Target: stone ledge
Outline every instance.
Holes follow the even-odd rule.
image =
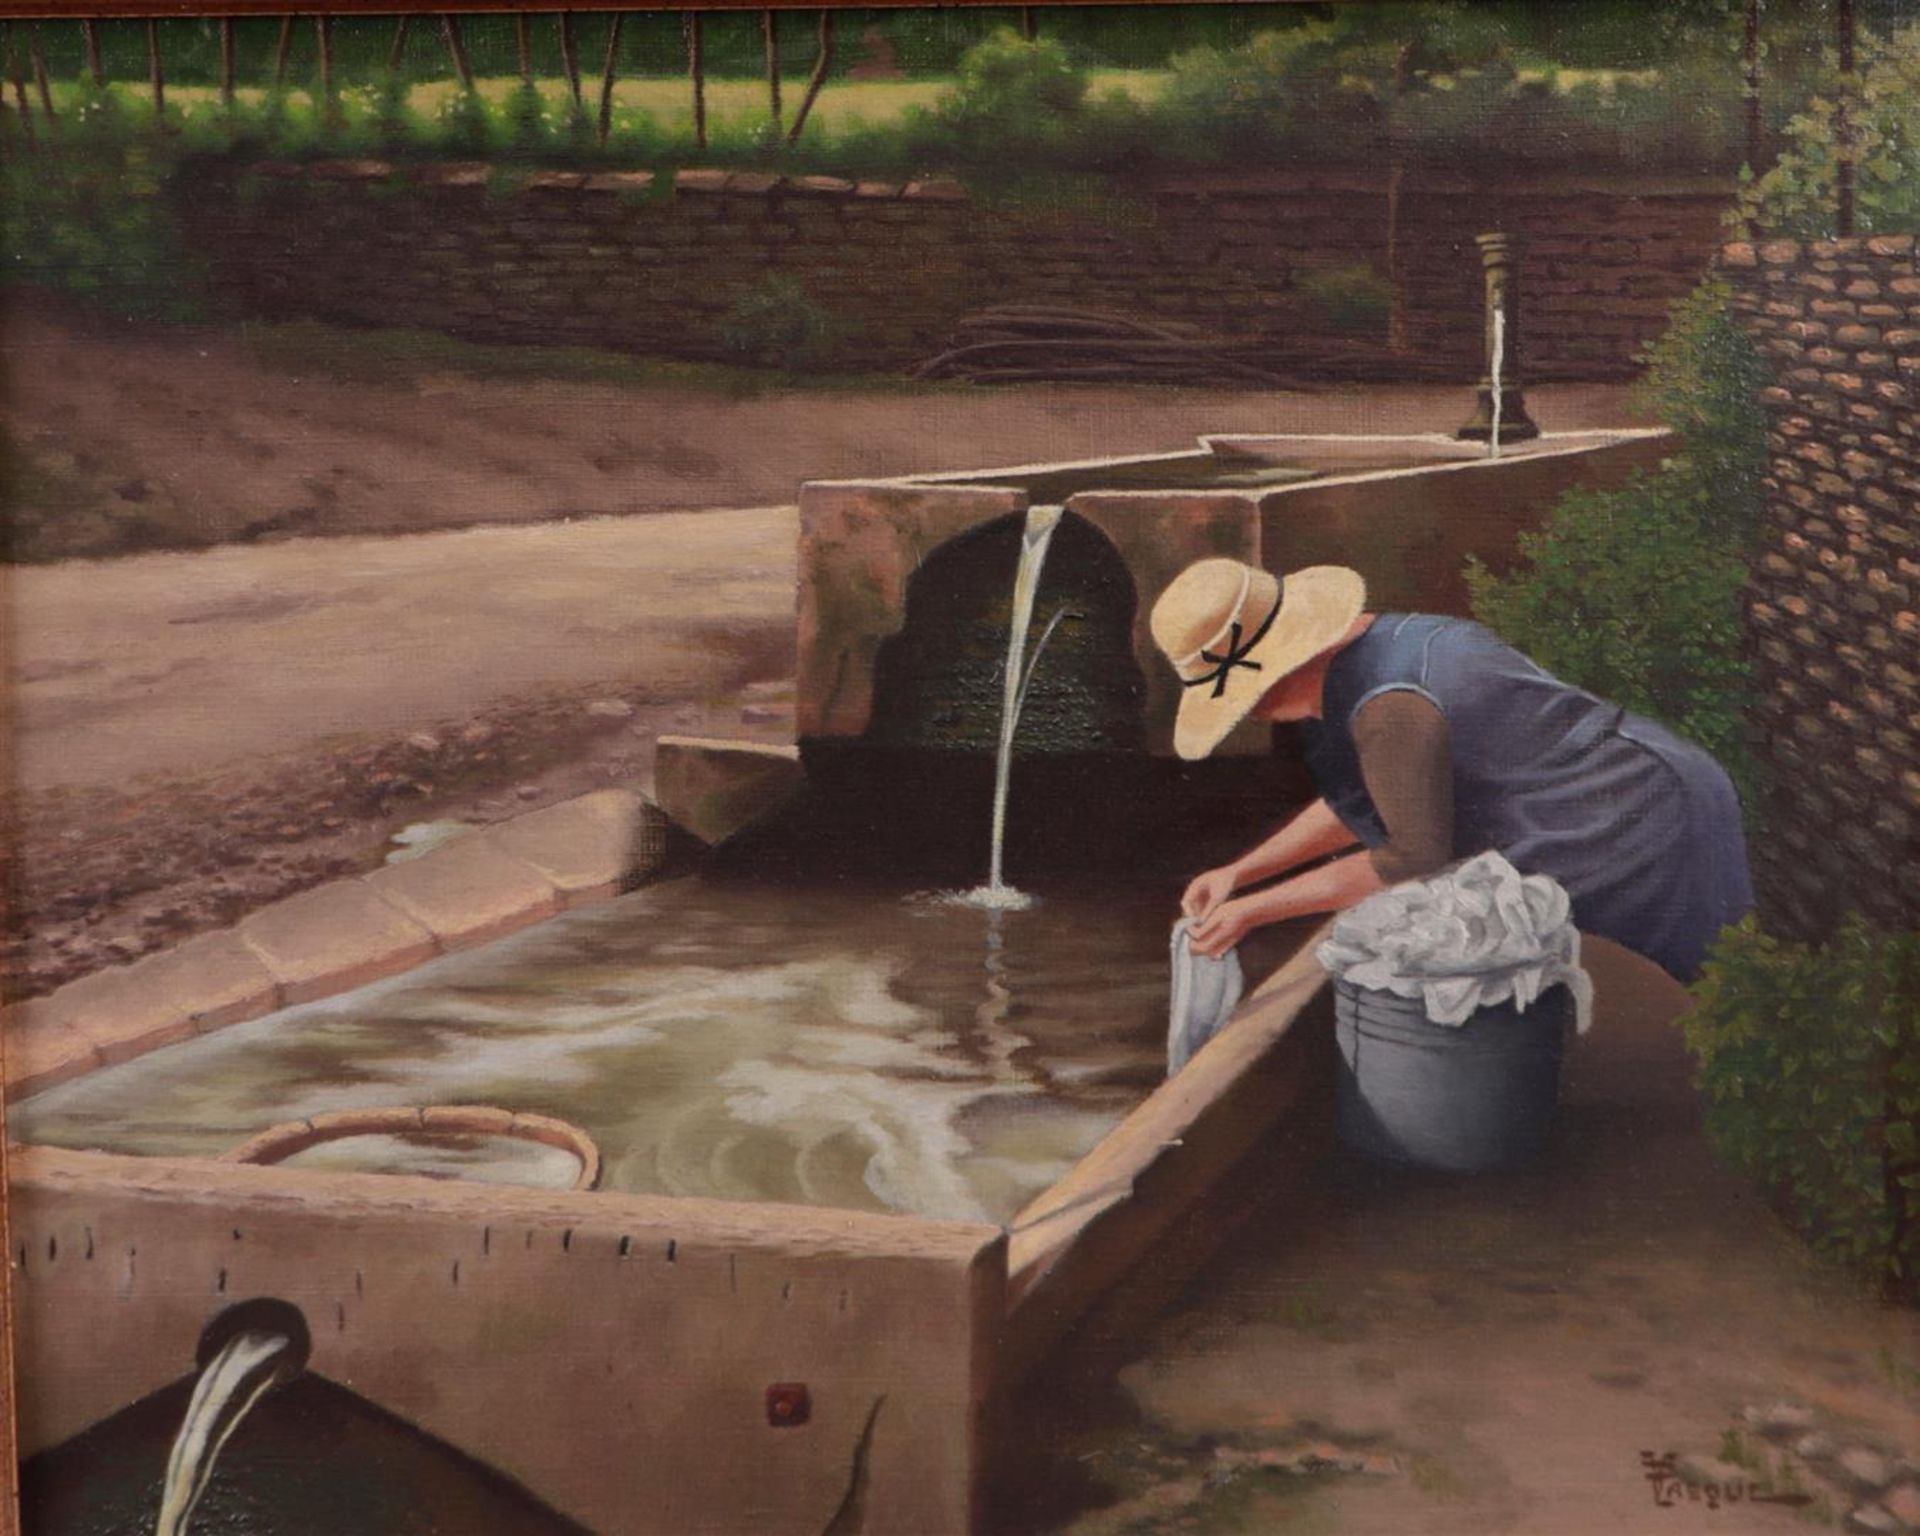
[[[314,888],[248,916],[236,928],[209,933],[126,966],[99,971],[0,1013],[7,1098],[23,1098],[97,1068],[215,1029],[366,984],[451,950],[477,945],[571,907],[628,890],[658,869],[665,856],[666,820],[658,808],[631,791],[606,789],[462,836],[413,861]]]
[[[632,790],[610,789],[587,794],[468,835],[531,867],[558,890],[563,908],[615,895],[634,886],[657,867],[664,856],[664,819],[657,808]]]
[[[721,843],[788,804],[800,790],[804,778],[797,746],[662,735],[655,744],[654,791],[662,811],[675,824],[710,845]]]
[[[244,918],[236,930],[282,987],[284,1004],[292,1005],[343,991],[409,968],[435,955],[439,950],[432,934],[358,878],[326,884],[274,904]]]
[[[418,857],[385,867],[364,878],[368,887],[429,931],[442,948],[449,951],[478,945],[559,912],[561,897],[555,885],[531,865],[468,832]]]

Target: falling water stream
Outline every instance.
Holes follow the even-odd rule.
[[[232,1337],[202,1369],[169,1455],[162,1499],[155,1527],[156,1536],[187,1536],[189,1520],[210,1480],[219,1454],[247,1414],[286,1371],[294,1341],[280,1332],[246,1331]]]
[[[1003,862],[1005,832],[1014,742],[1031,672],[1026,663],[1026,643],[1048,548],[1064,510],[1060,506],[1039,505],[1028,509],[1014,584],[1008,646],[1004,667],[1002,715],[997,749],[992,814],[988,884],[967,893],[967,904],[993,909],[1019,909],[1029,904],[1029,897],[1005,884]],[[1061,615],[1056,615],[1035,651],[1035,661]]]
[[[1491,396],[1491,423],[1488,447],[1489,458],[1499,458],[1503,403],[1503,384],[1502,379],[1505,345],[1505,313],[1503,307],[1495,307],[1492,316],[1493,340],[1490,374]]]

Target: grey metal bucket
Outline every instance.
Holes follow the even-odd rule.
[[[1336,1036],[1340,1057],[1336,1129],[1344,1145],[1373,1157],[1447,1171],[1468,1172],[1515,1166],[1540,1154],[1550,1134],[1557,1105],[1564,1035],[1575,1014],[1572,994],[1564,985],[1547,991],[1523,1013],[1510,1002],[1480,1009],[1460,1026],[1439,1026],[1427,1020],[1422,1001],[1335,981]]]

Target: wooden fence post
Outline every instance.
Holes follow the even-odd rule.
[[[235,31],[233,17],[223,17],[220,22],[220,43],[221,63],[220,98],[224,106],[232,107],[235,97],[236,53]]]
[[[14,24],[9,22],[6,29],[5,61],[7,74],[13,86],[24,139],[29,148],[36,146],[37,140],[27,96],[25,79],[17,49]]]
[[[707,146],[705,83],[703,49],[703,17],[699,11],[685,12],[688,73],[691,89],[694,132],[696,146],[703,149]]]
[[[442,19],[444,37],[462,86],[467,91],[475,89],[470,60],[465,47],[458,19],[451,14],[443,14]]]
[[[50,125],[55,122],[57,116],[51,90],[49,76],[37,28],[30,27],[28,33],[28,52],[37,90],[45,117]]]
[[[576,109],[583,105],[582,89],[577,46],[571,13],[561,12],[559,18],[559,34],[563,68]]]
[[[771,119],[775,136],[780,136],[783,126],[783,117],[778,39],[778,13],[772,9],[763,10],[763,32],[766,70]]]
[[[332,30],[332,18],[324,13],[315,16],[317,48],[318,52],[322,123],[329,127],[339,125],[339,108],[334,89]]]
[[[276,50],[274,77],[274,84],[276,88],[284,86],[289,64],[292,44],[295,16],[289,15],[282,18]]]
[[[617,73],[618,53],[623,29],[624,13],[615,11],[611,17],[599,105],[598,126],[598,142],[604,146],[610,135],[614,91]]]
[[[823,87],[830,71],[834,54],[834,13],[824,9],[820,12],[818,49],[814,67],[787,140],[790,146],[798,143],[815,102]]]
[[[93,85],[97,88],[103,88],[106,82],[97,26],[93,19],[83,19],[81,23],[88,67]]]
[[[163,64],[157,22],[150,18],[146,23],[146,31],[150,72],[150,81],[156,119],[163,117],[165,108],[165,85]]]

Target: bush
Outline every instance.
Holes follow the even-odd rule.
[[[720,326],[720,338],[727,349],[749,363],[795,372],[825,363],[840,331],[831,313],[811,297],[803,285],[790,277],[772,275],[734,302],[727,320]]]
[[[1751,917],[1723,934],[1708,959],[1684,1028],[1706,1096],[1708,1133],[1721,1156],[1757,1180],[1818,1251],[1880,1280],[1889,1293],[1920,1300],[1920,932],[1881,934],[1854,917],[1824,947],[1793,944],[1769,937]]]
[[[1862,37],[1858,88],[1848,97],[1854,144],[1856,234],[1920,229],[1920,102],[1920,24],[1912,24],[1886,38]],[[1742,217],[1756,230],[1805,238],[1831,237],[1835,232],[1838,154],[1836,122],[1841,80],[1831,61],[1819,91],[1786,128],[1789,144],[1770,171],[1744,187],[1741,204]]]
[[[176,161],[175,145],[144,127],[131,132],[123,121],[124,107],[104,92],[84,100],[67,126],[70,137],[64,146],[43,143],[37,151],[24,152],[10,141],[0,161],[0,254],[5,255],[4,282],[63,291],[114,313],[147,318],[193,318],[199,313],[199,270],[189,258],[165,188]]]
[[[1638,474],[1617,489],[1569,491],[1540,531],[1520,536],[1516,569],[1500,577],[1473,559],[1466,575],[1476,616],[1549,670],[1580,687],[1663,721],[1713,752],[1737,782],[1751,810],[1759,785],[1746,720],[1751,665],[1744,651],[1741,597],[1746,578],[1745,554],[1754,540],[1766,452],[1765,423],[1757,400],[1763,364],[1725,309],[1725,285],[1710,283],[1676,306],[1667,333],[1649,352],[1640,397],[1682,435],[1682,451],[1652,474]]]
[[[1317,269],[1300,275],[1295,285],[1311,315],[1322,325],[1337,332],[1373,332],[1383,330],[1391,304],[1391,285],[1369,265]]]

